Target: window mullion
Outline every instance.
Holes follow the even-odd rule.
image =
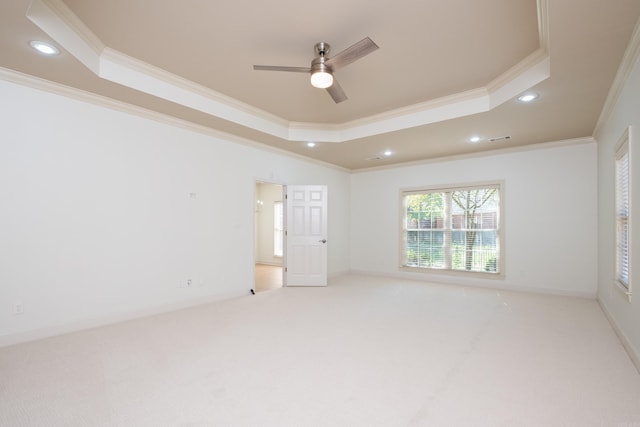
[[[500,185],[489,184],[481,187],[471,186],[467,188],[452,187],[436,189],[414,190],[403,192],[403,208],[401,265],[405,267],[443,270],[450,271],[466,271],[501,274],[500,261],[502,257],[500,251]],[[470,228],[468,224],[469,216],[478,224]]]
[[[444,247],[445,269],[452,269],[452,220],[451,218],[452,206],[451,192],[443,193],[445,199],[444,206]]]

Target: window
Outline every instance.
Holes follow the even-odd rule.
[[[403,240],[402,267],[478,272],[493,274],[501,274],[500,231],[500,184],[478,186],[410,191],[402,192],[403,208]]]
[[[620,145],[616,152],[615,169],[615,182],[616,236],[616,281],[630,296],[629,256],[630,254],[629,242],[630,244],[630,196],[629,185],[630,181],[629,158],[629,143],[628,132],[625,132]]]
[[[274,203],[274,256],[283,257],[284,226],[283,203],[280,201]]]

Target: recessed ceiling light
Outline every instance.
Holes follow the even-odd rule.
[[[391,156],[393,154],[391,150],[387,150],[382,153],[386,156]]]
[[[473,136],[469,138],[469,142],[473,143],[477,143],[477,142],[481,141],[482,138],[479,136]]]
[[[30,42],[30,46],[35,49],[42,54],[51,56],[59,54],[59,50],[54,46],[48,43],[47,43],[40,41],[35,41],[35,40]]]
[[[306,143],[307,147],[312,148],[316,146],[316,143],[311,141]]]
[[[524,102],[526,103],[531,102],[538,98],[539,95],[536,93],[528,93],[522,95],[517,98],[519,102]]]

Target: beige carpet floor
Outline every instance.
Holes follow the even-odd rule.
[[[285,288],[104,327],[0,349],[0,426],[182,426],[599,426],[640,427],[640,377],[596,302],[592,300],[465,288],[359,276],[344,276],[321,288]]]

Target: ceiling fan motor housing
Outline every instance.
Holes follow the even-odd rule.
[[[330,46],[328,43],[324,42],[320,42],[315,45],[315,50],[316,54],[322,57],[326,56],[329,52],[330,50]]]
[[[311,64],[311,72],[312,74],[318,72],[325,72],[332,73],[332,69],[325,63],[326,59],[323,57],[318,57],[313,60]]]

